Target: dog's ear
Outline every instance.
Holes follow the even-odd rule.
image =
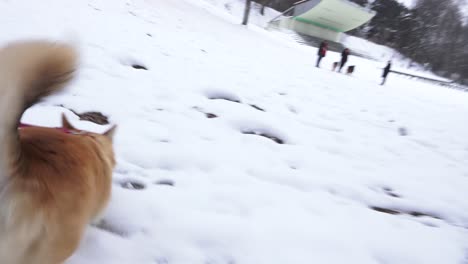
[[[115,125],[113,126],[103,134],[103,135],[107,137],[111,140],[113,140],[113,138],[115,134],[117,127],[117,125]]]
[[[76,130],[76,128],[71,125],[71,124],[66,117],[66,116],[63,112],[61,117],[62,121],[62,128],[64,128],[70,130]]]

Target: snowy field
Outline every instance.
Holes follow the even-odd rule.
[[[1,46],[16,39],[45,38],[72,41],[80,49],[82,57],[80,75],[67,91],[30,109],[23,118],[23,122],[48,126],[59,126],[60,113],[65,112],[77,127],[100,132],[106,128],[79,119],[59,104],[79,112],[99,111],[109,116],[112,122],[119,126],[115,144],[118,164],[115,170],[113,196],[101,227],[89,227],[80,248],[66,264],[344,264],[468,264],[468,124],[468,93],[462,92],[390,75],[386,85],[379,86],[381,70],[386,63],[351,57],[348,65],[358,65],[352,77],[330,71],[331,63],[339,58],[339,54],[329,53],[322,63],[322,69],[314,68],[317,49],[299,45],[257,26],[243,27],[239,25],[240,19],[226,13],[224,9],[199,0],[89,0],[75,1],[53,0],[0,0]],[[134,64],[144,65],[148,70],[133,69]]]

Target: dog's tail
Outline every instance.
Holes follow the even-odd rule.
[[[77,62],[77,54],[74,48],[65,44],[58,44],[45,41],[33,41],[12,44],[0,49],[0,179],[4,179],[4,176],[11,175],[11,170],[14,163],[19,161],[21,154],[18,132],[18,125],[22,115],[25,110],[39,101],[44,97],[59,91],[73,78]]]

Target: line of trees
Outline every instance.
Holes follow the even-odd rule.
[[[367,24],[348,33],[365,38],[377,43],[394,48],[404,55],[421,64],[439,74],[468,84],[468,26],[464,22],[464,18],[459,8],[461,0],[417,0],[413,8],[409,8],[394,0],[349,0],[362,6],[366,6],[377,12],[378,14]],[[256,0],[260,4],[267,5],[279,11],[285,10],[299,0]]]
[[[378,13],[370,22],[352,33],[378,43],[392,47],[411,59],[444,76],[456,79],[460,81],[468,82],[468,26],[464,24],[464,18],[459,8],[460,4],[457,0],[417,0],[416,5],[410,9],[394,0],[375,0],[370,3],[366,0],[351,0],[362,5],[368,5]]]

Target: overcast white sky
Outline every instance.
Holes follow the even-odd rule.
[[[416,0],[398,0],[399,2],[404,4],[405,5],[409,7],[412,7],[415,1]]]

